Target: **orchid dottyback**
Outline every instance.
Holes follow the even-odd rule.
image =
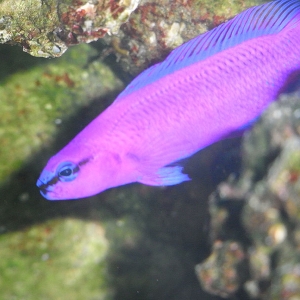
[[[110,106],[77,135],[70,143],[50,159],[37,182],[43,196],[50,200],[75,199],[94,195],[110,188],[134,182],[157,186],[175,185],[190,179],[176,162],[191,155],[209,145],[244,127],[258,117],[272,101],[274,101],[292,76],[300,71],[300,0],[277,0],[245,10],[234,18],[210,31],[191,40],[172,51],[164,61],[149,68],[135,78]]]

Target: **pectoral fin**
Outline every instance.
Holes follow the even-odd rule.
[[[182,174],[183,167],[179,166],[172,166],[168,167],[164,167],[160,169],[155,173],[150,175],[144,175],[138,182],[148,185],[155,186],[167,186],[179,184],[179,183],[190,180],[189,176],[186,174]]]

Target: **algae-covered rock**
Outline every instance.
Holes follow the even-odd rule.
[[[57,5],[56,1],[50,1],[44,2],[39,0],[17,1],[5,0],[0,2],[0,43],[7,43],[20,44],[25,51],[36,56],[48,57],[50,56],[59,56],[66,51],[67,47],[54,33],[59,24],[59,20],[57,14]]]
[[[56,300],[70,299],[75,300],[90,299],[107,300],[112,299],[112,291],[109,287],[108,282],[106,259],[108,248],[108,242],[105,236],[105,230],[100,224],[72,219],[58,219],[34,226],[18,232],[14,232],[0,236],[0,287],[2,300],[18,299],[29,300],[35,299]]]
[[[83,42],[87,43],[98,39],[106,34],[116,33],[121,25],[127,20],[133,10],[137,7],[139,0],[125,1],[88,1],[84,2],[75,0],[62,1],[54,0],[45,1],[39,0],[4,0],[0,2],[0,43],[5,43],[18,44],[22,46],[24,51],[29,53],[34,56],[43,57],[59,57],[67,50],[68,46]]]
[[[58,126],[78,110],[88,105],[94,99],[110,93],[121,88],[122,84],[113,74],[111,70],[101,62],[91,59],[95,52],[92,48],[86,45],[82,45],[73,49],[63,57],[32,68],[5,78],[0,87],[1,106],[0,117],[0,139],[1,143],[0,154],[0,182],[16,170],[36,151],[41,147],[47,145],[54,136]],[[98,107],[101,108],[101,102]]]
[[[227,298],[231,296],[239,289],[239,285],[243,283],[245,276],[244,269],[239,267],[243,265],[246,256],[241,246],[236,242],[227,241],[223,243],[222,241],[216,241],[213,246],[212,254],[202,263],[196,266],[196,273],[205,291]]]

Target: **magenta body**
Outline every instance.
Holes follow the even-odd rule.
[[[44,196],[51,200],[80,198],[96,194],[109,188],[133,182],[138,182],[151,185],[169,185],[188,180],[188,176],[182,173],[180,167],[165,167],[190,155],[243,127],[258,117],[269,104],[274,101],[291,76],[300,69],[300,26],[298,21],[297,26],[286,28],[275,34],[262,36],[248,40],[164,76],[139,89],[120,97],[81,132],[64,148],[49,160],[38,182]],[[68,161],[80,166],[75,179],[70,181],[60,181],[57,168],[62,161]]]

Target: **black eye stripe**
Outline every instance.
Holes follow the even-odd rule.
[[[51,180],[47,182],[48,187],[49,185],[53,185],[57,183],[59,179],[58,178],[57,176],[54,176]]]
[[[73,173],[75,173],[79,172],[80,169],[79,166],[75,166],[77,167],[73,168]]]
[[[59,180],[58,176],[54,176],[53,178],[46,183],[43,184],[38,187],[42,190],[47,190],[48,187],[56,184]]]
[[[90,160],[90,158],[87,158],[83,160],[78,163],[78,166],[81,166],[89,162]]]
[[[47,182],[40,185],[39,186],[40,190],[44,191],[45,193],[47,192],[47,188],[54,185],[58,182],[60,181],[59,174],[56,175],[52,177],[54,178],[52,178],[48,181]],[[72,174],[78,173],[80,169],[80,166],[82,166],[90,161],[91,158],[87,158],[80,161],[76,166],[74,163],[73,168],[70,166],[71,171],[72,169]]]

